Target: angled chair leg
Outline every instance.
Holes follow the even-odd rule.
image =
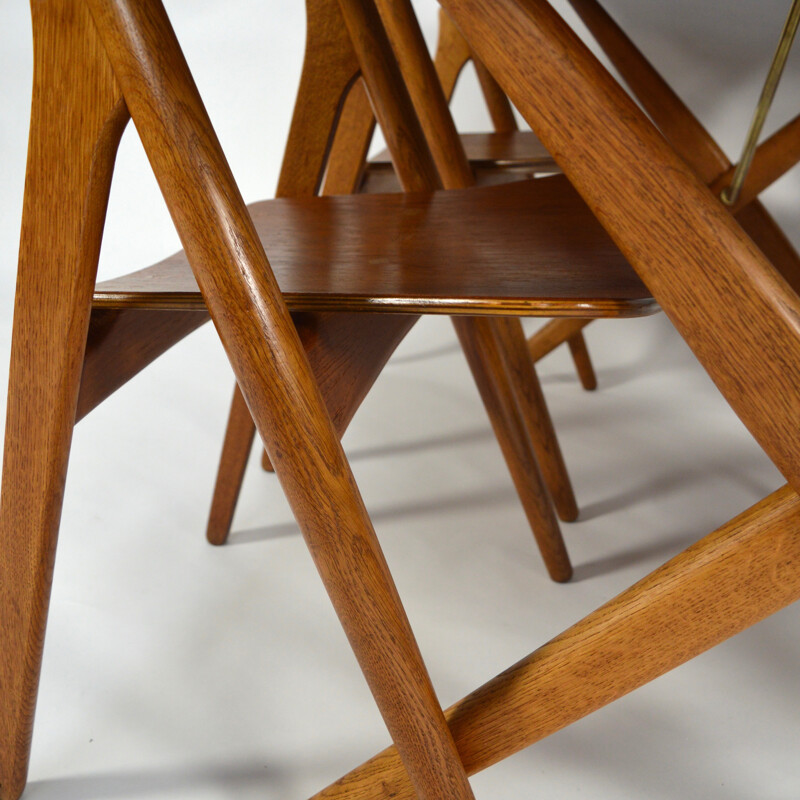
[[[288,312],[251,219],[232,176],[163,7],[159,2],[86,0],[179,233],[203,297],[222,340],[240,386],[324,584],[419,797],[470,800],[472,792],[373,529],[303,347],[302,338]]]
[[[255,435],[255,425],[237,383],[235,388],[225,435],[212,501],[207,530],[207,539],[211,544],[222,545],[227,541],[232,520]]]
[[[704,538],[534,652],[451,707],[446,714],[467,771],[472,775],[570,724],[696,656],[800,598],[800,574],[796,568],[800,555],[800,498],[790,487],[784,487]],[[388,748],[317,795],[313,800],[413,800],[413,793],[394,749]]]
[[[566,340],[577,372],[583,388],[587,391],[594,391],[597,387],[597,379],[589,354],[584,336],[580,332]]]
[[[536,457],[560,518],[565,521],[575,521],[579,513],[571,482],[541,386],[532,362],[527,353],[525,337],[520,320],[515,318],[497,320],[496,329],[502,345],[502,350],[517,396],[517,402],[523,422],[535,451]]]
[[[128,117],[86,10],[81,2],[33,4],[35,78],[12,346],[0,517],[0,800],[17,800],[25,784],[64,485],[77,403],[98,256],[116,148]]]
[[[565,342],[568,344],[579,378],[584,389],[590,391],[597,388],[597,381],[584,338],[581,332],[592,320],[587,319],[562,318],[553,320],[542,327],[528,338],[528,347],[531,359],[535,363]]]
[[[506,365],[497,325],[494,321],[472,318],[457,318],[453,321],[464,352],[488,414],[525,512],[551,578],[560,582],[568,581],[572,574],[572,569],[550,496],[535,456],[528,429],[520,411],[513,379]]]
[[[365,86],[362,80],[357,80],[347,95],[327,162],[322,194],[327,196],[341,194],[350,194],[357,191],[362,181],[366,164],[369,147],[372,140],[375,127],[375,120]]]

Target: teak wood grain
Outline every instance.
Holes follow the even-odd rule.
[[[657,309],[644,286],[566,180],[558,176],[494,187],[426,194],[360,195],[301,200],[281,199],[254,204],[248,207],[291,311],[340,310],[415,313],[522,315],[638,316]],[[157,266],[98,284],[94,298],[96,308],[204,308],[204,301],[183,251]]]
[[[558,171],[558,167],[552,156],[544,147],[532,131],[512,131],[508,132],[466,133],[459,134],[460,143],[473,170],[486,170],[502,168],[506,171],[518,171],[526,174]],[[370,165],[371,169],[391,167],[391,155],[385,148],[373,157]]]

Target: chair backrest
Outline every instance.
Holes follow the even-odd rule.
[[[490,20],[480,0],[441,0],[462,32],[636,269],[741,419],[794,488],[800,488],[800,392],[800,298],[685,163],[678,157],[649,120],[545,0],[495,0]]]

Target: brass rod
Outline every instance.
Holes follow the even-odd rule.
[[[785,24],[751,123],[740,160],[736,167],[731,183],[719,196],[726,205],[733,205],[737,200],[753,158],[761,131],[770,108],[800,21],[800,0],[793,1]]]

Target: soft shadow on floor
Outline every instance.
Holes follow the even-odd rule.
[[[362,447],[352,450],[348,449],[347,455],[349,460],[354,461],[406,454],[485,441],[492,438],[492,431],[487,421],[487,427],[461,431],[456,431],[443,435],[408,441],[399,441],[377,445],[373,447]]]
[[[112,800],[129,797],[151,797],[156,800],[174,795],[185,797],[196,787],[207,794],[211,786],[218,786],[221,796],[236,796],[246,791],[257,791],[264,797],[282,797],[290,795],[287,778],[292,772],[259,762],[244,762],[239,764],[221,764],[201,767],[197,765],[150,770],[125,771],[31,781],[24,795],[27,800]]]
[[[517,496],[512,487],[504,487],[466,494],[458,494],[404,503],[379,509],[369,509],[370,517],[373,523],[389,522],[411,517],[448,513],[453,511],[473,508],[482,509],[493,506],[504,505],[514,500]],[[298,526],[292,522],[232,533],[228,544],[246,544],[277,539],[300,534]]]
[[[640,562],[646,562],[657,557],[662,557],[665,561],[686,548],[698,540],[703,535],[693,531],[636,548],[632,548],[589,562],[575,566],[572,581],[574,583],[607,575],[634,565]]]

